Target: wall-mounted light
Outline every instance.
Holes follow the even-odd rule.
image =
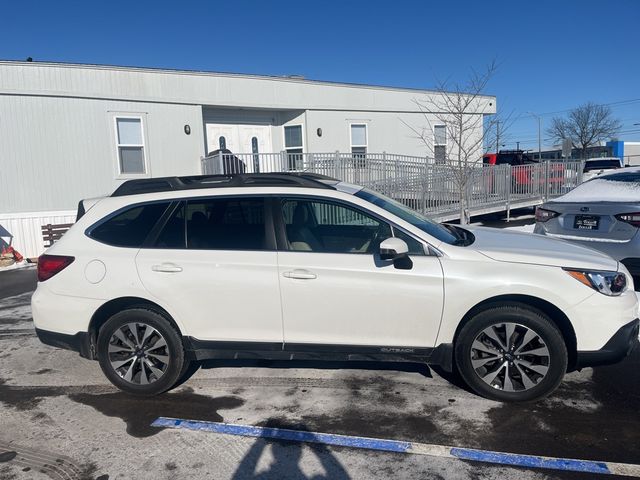
[[[190,135],[191,131],[190,125],[186,124],[185,126],[184,124],[184,131],[186,135]]]
[[[320,137],[321,137],[323,132],[322,133],[322,128],[317,128],[317,136]]]

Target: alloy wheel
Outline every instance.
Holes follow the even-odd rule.
[[[551,359],[549,349],[540,335],[531,328],[517,323],[506,322],[491,325],[483,330],[475,337],[470,349],[471,363],[476,374],[483,382],[496,389],[507,392],[522,392],[535,387],[546,377],[549,371]]]
[[[166,340],[158,330],[148,324],[137,322],[125,324],[116,329],[109,340],[108,353],[110,365],[117,374],[126,381],[138,385],[147,385],[155,382],[161,378],[167,370],[170,360],[169,352]]]

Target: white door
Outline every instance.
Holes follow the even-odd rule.
[[[238,153],[254,153],[254,137],[257,144],[257,149],[259,153],[272,153],[272,148],[270,127],[266,125],[238,125],[238,134],[240,142],[241,151]]]
[[[251,152],[251,158],[247,160],[247,171],[252,173],[278,171],[279,169],[274,168],[274,162],[280,158],[265,154],[272,154],[270,126],[242,125],[239,128],[239,137],[242,145],[247,147],[247,152]]]
[[[392,262],[381,261],[375,253],[380,241],[392,235],[390,226],[357,210],[338,204],[322,200],[296,199],[283,200],[282,206],[288,249],[278,253],[278,266],[281,289],[285,347],[292,344],[318,344],[376,346],[434,347],[440,323],[443,303],[443,276],[438,257],[420,254],[418,248],[413,248],[411,269],[397,269]]]
[[[238,135],[238,130],[236,125],[230,124],[206,124],[207,142],[207,154],[220,149],[227,149],[235,153],[242,153],[239,149],[240,145]]]
[[[171,312],[185,329],[184,334],[200,340],[246,342],[265,342],[281,345],[283,339],[281,309],[277,271],[277,256],[274,245],[269,245],[265,231],[264,212],[264,199],[259,197],[231,198],[218,197],[190,201],[175,212],[159,236],[153,248],[141,248],[136,258],[138,273],[146,289],[155,297],[170,303]]]
[[[269,167],[271,162],[268,156],[260,155],[266,153],[272,153],[271,128],[269,125],[216,124],[215,124],[206,124],[208,153],[220,149],[222,145],[233,153],[238,155],[245,164],[247,172],[268,171],[274,171],[274,169]]]

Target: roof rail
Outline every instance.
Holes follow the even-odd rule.
[[[282,186],[333,189],[332,182],[338,182],[338,180],[324,175],[312,173],[281,172],[279,173],[237,174],[215,175],[204,175],[165,177],[129,180],[120,185],[110,196],[113,197],[149,193],[223,187]]]

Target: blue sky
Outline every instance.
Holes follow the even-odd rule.
[[[508,133],[509,148],[519,140],[525,148],[537,147],[537,121],[526,112],[542,113],[547,124],[554,112],[567,110],[587,101],[610,104],[623,124],[621,139],[640,140],[640,103],[640,0],[632,0],[438,1],[273,1],[157,1],[153,2],[112,0],[107,2],[43,1],[3,2],[0,35],[0,58],[22,60],[31,55],[34,60],[144,66],[279,75],[297,74],[313,79],[423,88],[431,88],[439,78],[463,81],[471,68],[481,69],[495,58],[500,65],[486,92],[496,95],[503,112],[512,114],[515,120]]]

